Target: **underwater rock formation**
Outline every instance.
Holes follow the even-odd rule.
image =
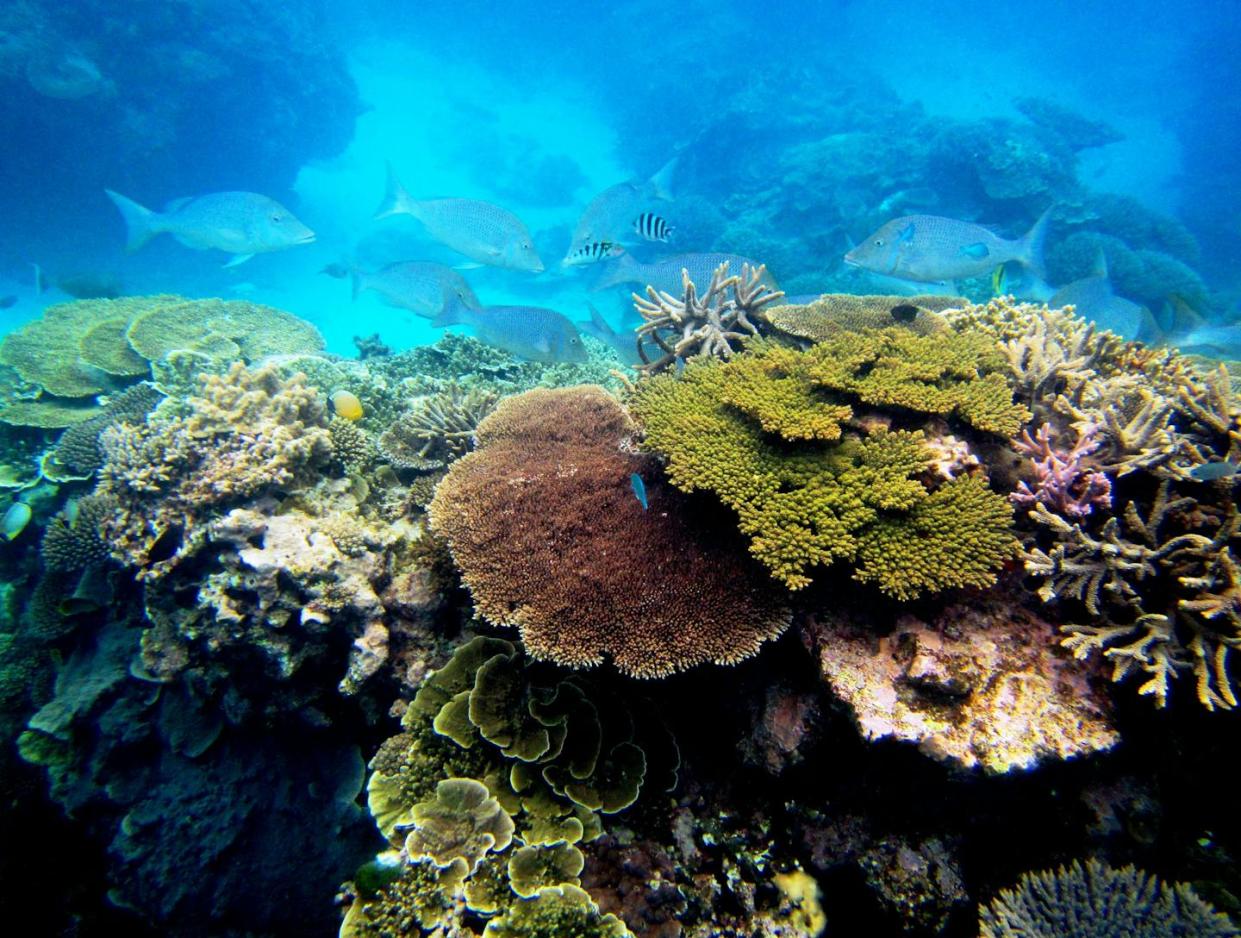
[[[1056,627],[1020,607],[976,601],[970,605],[949,606],[929,622],[907,614],[896,621],[888,634],[878,638],[867,624],[820,615],[807,629],[823,674],[832,691],[851,707],[860,730],[867,739],[892,738],[915,742],[926,755],[965,768],[981,767],[991,774],[1027,769],[1046,759],[1064,759],[1109,749],[1120,739],[1110,720],[1110,704],[1098,681],[1082,671],[1058,645]]]
[[[478,426],[478,449],[453,464],[430,505],[431,529],[447,540],[480,615],[498,625],[517,625],[527,648],[533,656],[573,667],[591,667],[610,659],[622,672],[639,677],[659,677],[705,662],[728,664],[747,658],[787,626],[788,613],[774,589],[748,560],[736,537],[696,522],[685,499],[664,485],[652,460],[624,449],[637,429],[622,406],[601,388],[590,386],[551,391],[536,390],[506,400]],[[635,497],[632,478],[644,479],[647,505]]]

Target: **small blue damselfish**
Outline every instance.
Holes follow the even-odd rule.
[[[630,478],[631,486],[635,496],[645,511],[648,507],[648,500],[644,481],[640,475],[636,472],[631,474]]]

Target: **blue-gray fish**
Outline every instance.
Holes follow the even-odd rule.
[[[683,289],[682,272],[684,268],[700,291],[705,291],[716,268],[725,261],[730,262],[729,274],[740,274],[744,263],[755,269],[760,263],[744,256],[719,253],[692,253],[676,255],[648,264],[640,263],[626,252],[614,259],[592,289],[599,290],[621,283],[636,283],[650,286],[673,295],[680,295]],[[772,289],[779,289],[775,280],[768,271],[762,282]]]
[[[1008,241],[977,224],[933,215],[910,215],[890,221],[845,255],[845,263],[876,272],[919,281],[949,280],[983,275],[991,272],[997,265],[1016,260],[1030,268],[1039,276],[1043,276],[1042,249],[1050,211],[1046,211],[1023,238]]]
[[[154,212],[111,190],[104,190],[120,211],[128,229],[127,250],[133,252],[159,233],[168,233],[185,246],[196,249],[219,249],[235,256],[225,266],[236,266],[256,254],[274,251],[314,241],[315,233],[296,218],[288,209],[264,195],[248,192],[223,192],[174,200],[167,205],[162,213]]]
[[[1236,475],[1240,466],[1230,461],[1224,460],[1210,462],[1198,465],[1189,471],[1189,475],[1198,482],[1214,481]]]
[[[481,341],[524,359],[546,363],[587,361],[587,352],[581,337],[572,323],[559,312],[547,308],[528,306],[492,306],[474,310],[455,303],[433,321],[433,325],[441,327],[456,324],[469,325]]]
[[[1110,280],[1104,255],[1100,252],[1091,275],[1060,287],[1046,302],[1050,308],[1073,306],[1078,315],[1127,340],[1150,340],[1156,338],[1158,330],[1153,317],[1145,307],[1115,294]]]
[[[642,477],[639,473],[633,472],[630,477],[631,487],[636,498],[641,505],[644,511],[648,509],[648,497],[644,481]]]
[[[1230,325],[1202,325],[1170,338],[1170,342],[1183,353],[1200,355],[1213,358],[1233,360],[1241,358],[1241,323]]]
[[[609,346],[619,359],[626,365],[637,365],[640,360],[637,350],[636,335],[632,330],[625,334],[617,333],[593,305],[588,304],[591,315],[590,321],[579,321],[575,323],[581,332],[591,336]]]
[[[609,187],[592,199],[580,218],[574,232],[571,244],[562,263],[566,266],[588,262],[574,258],[584,246],[597,242],[623,243],[632,237],[636,220],[656,202],[671,200],[670,182],[678,161],[675,157],[649,179],[644,181],[629,181]]]
[[[495,204],[480,200],[453,198],[414,200],[404,188],[389,163],[386,193],[374,217],[378,219],[398,214],[408,214],[420,221],[431,237],[458,252],[482,264],[523,271],[540,272],[545,270],[527,226],[514,214]]]
[[[350,270],[353,299],[366,290],[375,291],[386,305],[407,310],[427,318],[435,318],[451,305],[459,303],[470,309],[481,309],[481,303],[463,276],[446,265],[429,262],[407,261],[389,264],[375,272]]]

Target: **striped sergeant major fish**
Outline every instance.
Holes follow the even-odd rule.
[[[571,267],[594,263],[603,259],[617,256],[625,251],[620,245],[607,241],[595,241],[581,246],[563,259],[561,267]]]
[[[634,230],[643,239],[649,241],[667,242],[670,236],[675,229],[669,226],[664,218],[652,212],[645,212],[638,216],[634,223]]]

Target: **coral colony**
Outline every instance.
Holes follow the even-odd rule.
[[[258,832],[291,827],[286,848],[307,860],[297,902],[338,901],[341,936],[817,935],[832,918],[831,889],[855,882],[894,930],[930,935],[968,919],[990,935],[1064,935],[1063,924],[1126,917],[1125,934],[1238,934],[1195,890],[1091,859],[1058,868],[1047,850],[1028,875],[1004,865],[981,889],[960,824],[923,814],[913,836],[866,810],[859,794],[890,761],[928,788],[972,784],[981,818],[1007,816],[985,780],[1026,774],[1112,750],[1130,730],[1133,690],[1154,708],[1228,710],[1237,705],[1232,649],[1241,643],[1241,529],[1231,475],[1199,468],[1241,462],[1241,414],[1226,373],[1098,331],[1068,310],[954,298],[827,295],[790,305],[753,269],[720,265],[705,288],[637,296],[639,365],[629,378],[599,345],[585,363],[523,364],[470,338],[351,360],[326,355],[316,329],[282,311],[249,303],[159,296],[56,305],[2,341],[5,479],[29,492],[11,536],[43,538],[19,632],[2,636],[3,696],[35,705],[18,740],[22,759],[46,770],[52,797],[71,812],[90,810],[118,859],[115,900],[174,930],[191,917],[241,922],[272,883]],[[210,909],[178,872],[182,848],[222,873]],[[759,794],[733,784],[737,759],[769,784]],[[723,691],[744,701],[725,734],[716,725]],[[312,804],[297,801],[291,779],[316,779]],[[808,770],[828,800],[800,802]],[[1143,792],[1107,796],[1137,812]]]

